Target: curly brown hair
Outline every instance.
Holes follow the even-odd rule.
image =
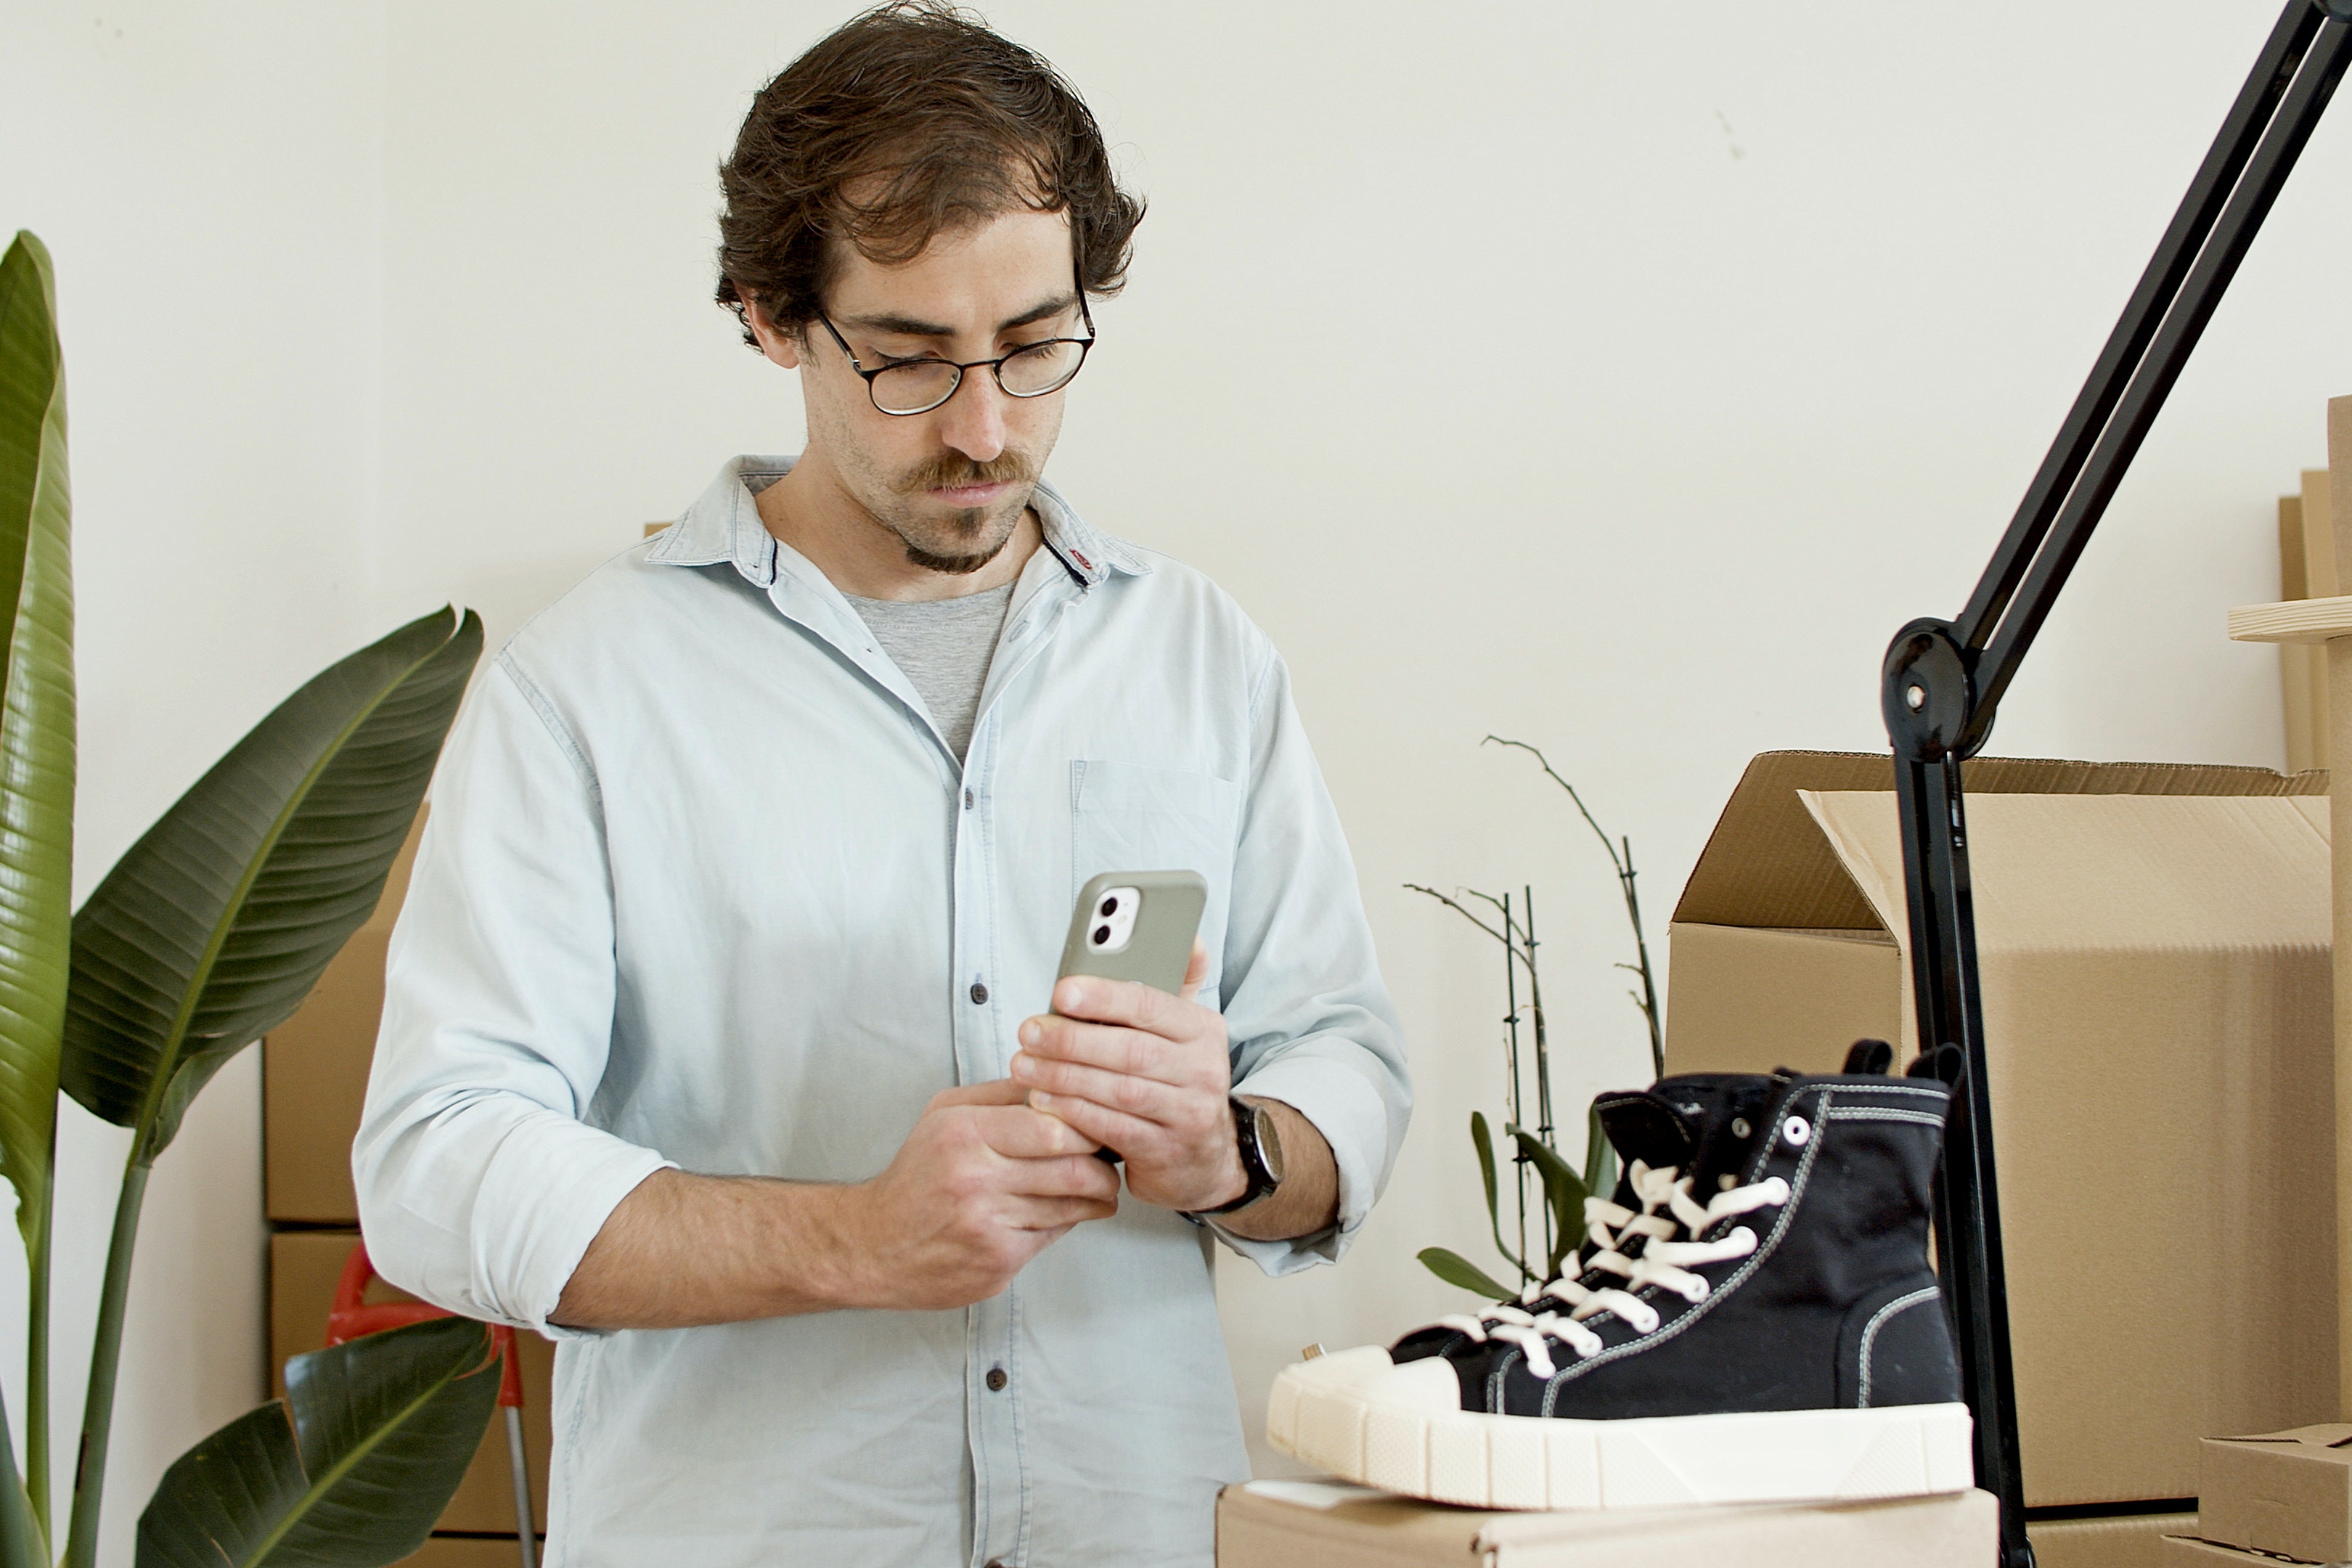
[[[1092,295],[1114,294],[1122,287],[1143,203],[1118,188],[1097,121],[1075,90],[1045,59],[991,31],[980,18],[942,0],[895,0],[863,12],[805,52],[761,89],[719,174],[727,204],[720,216],[717,300],[743,321],[745,341],[757,346],[747,312],[753,300],[772,325],[798,335],[814,318],[840,256],[838,239],[879,266],[906,263],[939,237],[1021,207],[1069,214],[1081,286]]]

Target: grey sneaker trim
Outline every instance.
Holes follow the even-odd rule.
[[[1938,1287],[1928,1287],[1915,1291],[1885,1305],[1869,1320],[1862,1335],[1858,1351],[1857,1408],[1869,1408],[1871,1393],[1872,1352],[1875,1337],[1887,1320],[1897,1313],[1926,1302],[1938,1300],[1941,1294]]]
[[[1945,1117],[1898,1108],[1848,1108],[1824,1111],[1825,1117],[1830,1120],[1864,1121],[1898,1121],[1942,1128],[1946,1125]]]

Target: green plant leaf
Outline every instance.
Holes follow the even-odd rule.
[[[482,643],[479,619],[446,610],[423,617],[331,667],[292,694],[215,764],[124,855],[75,916],[62,1068],[63,1087],[97,1116],[134,1131],[133,1162],[151,1162],[171,1141],[192,1099],[227,1059],[293,1013],[345,941],[369,916],[415,814]]]
[[[1588,1141],[1583,1179],[1586,1189],[1592,1195],[1607,1197],[1614,1193],[1617,1184],[1617,1154],[1605,1131],[1596,1104],[1588,1113]]]
[[[1420,1262],[1433,1274],[1449,1284],[1477,1293],[1490,1300],[1502,1301],[1513,1300],[1515,1294],[1454,1251],[1441,1247],[1427,1247],[1416,1254]]]
[[[1498,1252],[1517,1269],[1523,1279],[1532,1280],[1533,1273],[1506,1242],[1500,1229],[1496,1161],[1490,1131],[1483,1113],[1473,1110],[1471,1118],[1472,1137],[1480,1163],[1483,1185],[1490,1220],[1490,1232]]]
[[[0,261],[0,643],[7,662],[0,679],[0,1168],[18,1194],[17,1222],[30,1253],[38,1253],[47,1220],[68,959],[76,731],[66,403],[50,259],[37,237],[21,231]]]
[[[1488,1125],[1481,1111],[1471,1112],[1471,1133],[1479,1162],[1486,1202],[1492,1223],[1499,1233],[1498,1189],[1496,1158]]]
[[[377,1568],[417,1551],[456,1490],[495,1411],[500,1370],[484,1324],[447,1317],[368,1336],[289,1361],[287,1397],[247,1413],[191,1448],[167,1470],[139,1522],[135,1564],[144,1568]]]
[[[1528,1130],[1515,1126],[1506,1128],[1539,1172],[1554,1220],[1554,1246],[1548,1264],[1555,1275],[1560,1260],[1582,1243],[1585,1233],[1583,1207],[1588,1192],[1580,1176],[1570,1168],[1553,1147]]]

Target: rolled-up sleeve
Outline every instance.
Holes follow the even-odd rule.
[[[1399,1022],[1382,980],[1352,862],[1339,822],[1292,700],[1286,668],[1270,650],[1252,703],[1252,770],[1238,844],[1223,966],[1222,1005],[1233,1047],[1235,1092],[1283,1101],[1303,1114],[1328,1141],[1337,1163],[1339,1194],[1337,1226],[1289,1242],[1253,1241],[1210,1222],[1223,1241],[1275,1276],[1341,1257],[1386,1185],[1406,1129],[1412,1100]]]
[[[384,1011],[352,1166],[362,1222],[373,1260],[384,1278],[453,1312],[567,1336],[547,1321],[579,1260],[614,1208],[647,1175],[673,1163],[583,1121],[604,1072],[613,1030],[615,983],[613,901],[595,776],[575,741],[512,658],[502,654],[473,692],[436,779],[432,809],[388,957]]]

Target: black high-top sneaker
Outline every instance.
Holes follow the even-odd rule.
[[[1563,1279],[1573,1282],[1600,1254],[1622,1247],[1638,1255],[1650,1232],[1671,1234],[1672,1220],[1649,1220],[1625,1237],[1611,1231],[1640,1215],[1647,1170],[1693,1170],[1702,1159],[1728,1170],[1738,1165],[1777,1089],[1774,1079],[1749,1075],[1708,1074],[1675,1079],[1671,1097],[1654,1090],[1603,1094],[1593,1107],[1619,1159],[1620,1176],[1610,1204],[1588,1206],[1588,1235],[1579,1252],[1562,1260]],[[1573,1304],[1551,1294],[1552,1281],[1531,1285],[1517,1298],[1488,1306],[1476,1314],[1451,1314],[1395,1342],[1387,1352],[1396,1365],[1436,1355],[1459,1363],[1483,1357],[1494,1333],[1533,1328],[1538,1315]],[[1884,1042],[1864,1041],[1849,1056],[1848,1070],[1883,1071],[1884,1060],[1873,1057],[1869,1047],[1888,1051]]]
[[[1485,1507],[1555,1509],[1894,1496],[1962,1490],[1972,1483],[1969,1416],[1960,1399],[1957,1359],[1927,1254],[1928,1199],[1949,1092],[1940,1083],[1864,1074],[1666,1079],[1643,1094],[1603,1097],[1602,1116],[1629,1166],[1618,1199],[1588,1205],[1592,1243],[1517,1312],[1471,1319],[1455,1344],[1350,1350],[1291,1367],[1277,1381],[1269,1407],[1269,1437],[1276,1447],[1349,1479],[1413,1496]]]

